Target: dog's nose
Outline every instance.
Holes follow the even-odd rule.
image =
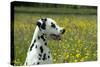
[[[61,29],[63,30],[60,30],[61,34],[64,34],[65,33],[65,29]]]

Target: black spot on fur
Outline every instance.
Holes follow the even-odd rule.
[[[43,57],[41,56],[43,55],[39,54],[40,57]]]
[[[31,51],[33,46],[34,46],[34,43],[33,43],[30,48],[30,52]]]
[[[50,56],[47,57],[50,58]]]
[[[38,59],[41,60],[41,58]]]
[[[46,47],[47,45],[47,43],[45,42]]]
[[[57,28],[56,27],[54,23],[51,23],[51,27],[53,28]]]
[[[42,59],[45,60],[47,59],[46,56],[45,52]]]
[[[45,40],[44,35],[41,35],[41,37],[43,40],[44,42]]]
[[[31,45],[30,50],[31,51],[33,47],[35,42],[36,42],[36,39],[35,39],[33,44]]]
[[[37,48],[37,45],[34,47]]]
[[[36,38],[34,41],[35,44],[36,40]]]
[[[41,53],[43,53],[43,47],[41,45],[40,48]]]
[[[40,39],[40,36],[38,36],[38,39]]]
[[[39,54],[39,58],[37,59],[41,60],[42,54]]]
[[[38,61],[37,64],[40,64]]]

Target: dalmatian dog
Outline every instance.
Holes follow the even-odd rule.
[[[55,21],[50,18],[43,18],[37,21],[37,25],[32,39],[30,47],[29,47],[27,55],[26,60],[24,64],[24,65],[28,66],[32,65],[45,64],[51,64],[52,62],[52,57],[49,49],[47,44],[47,40],[50,38],[53,38],[55,40],[60,40],[61,38],[61,34],[64,34],[65,30],[64,28],[58,26]]]

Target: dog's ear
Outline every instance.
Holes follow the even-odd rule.
[[[40,19],[42,20],[37,22],[37,26],[41,29],[45,30],[46,28],[46,23],[47,19],[46,18],[42,19]]]
[[[44,31],[46,28],[46,23],[44,21],[41,25],[41,27]]]
[[[42,18],[41,20],[42,22],[41,27],[44,31],[46,28],[46,24],[47,18]]]
[[[41,26],[41,22],[38,21],[37,24],[37,25],[40,29]]]

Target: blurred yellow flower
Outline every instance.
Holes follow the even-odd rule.
[[[78,62],[79,61],[75,59],[74,62]]]
[[[79,58],[80,56],[80,54],[76,54],[76,57]]]

